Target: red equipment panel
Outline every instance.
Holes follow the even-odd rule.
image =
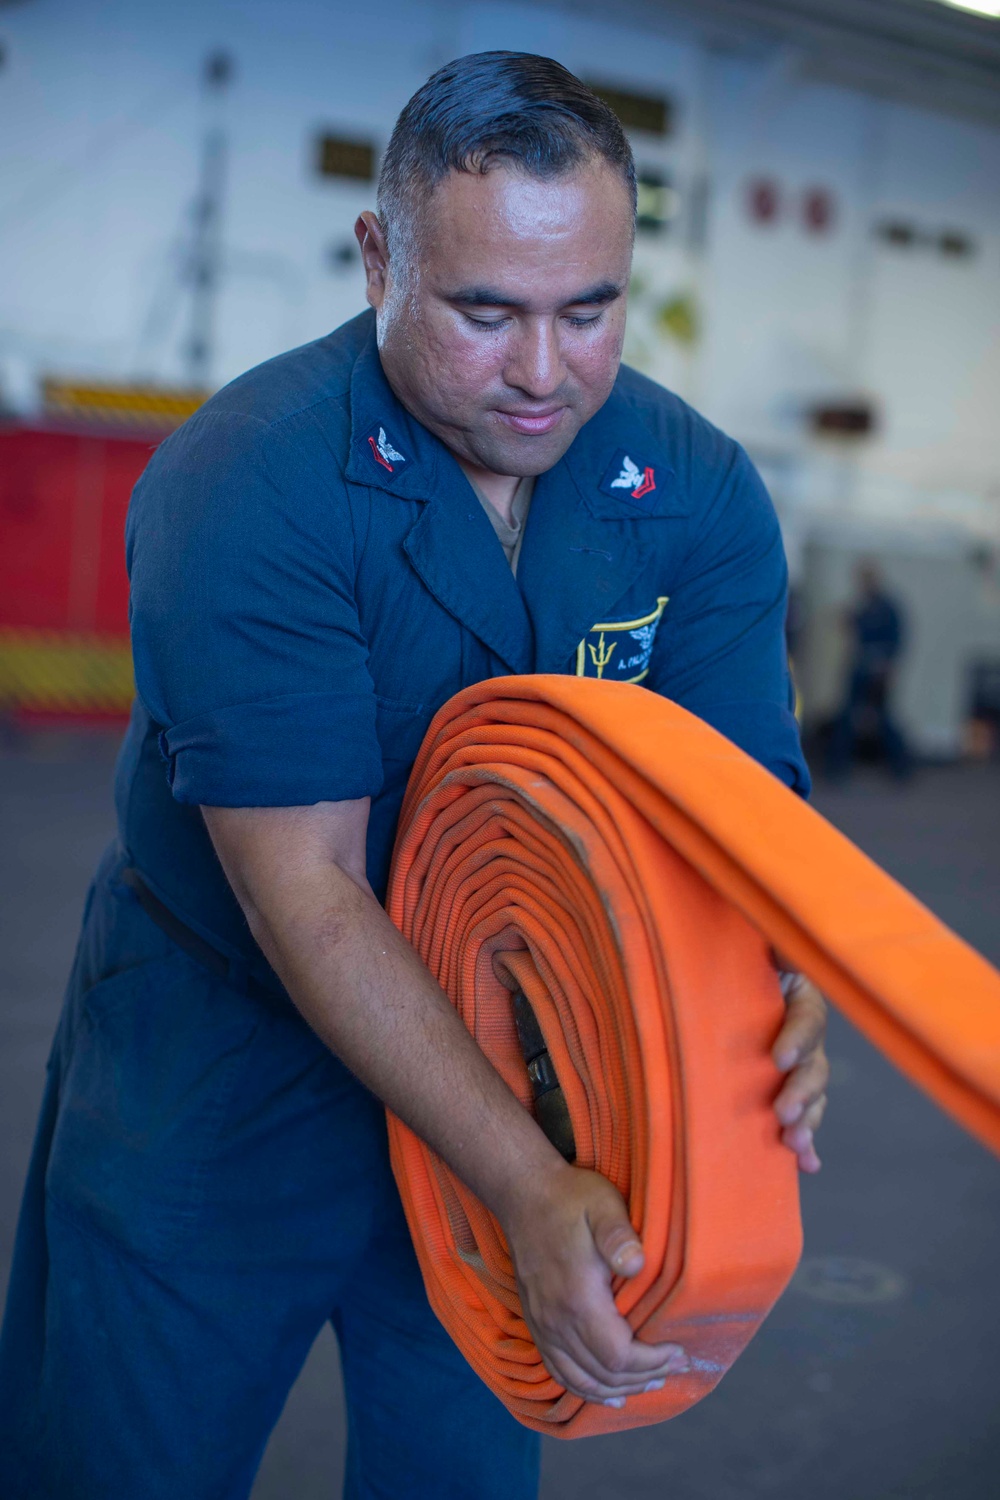
[[[71,717],[126,714],[133,689],[128,648],[128,589],[124,558],[124,524],[130,493],[159,439],[18,425],[0,428],[0,707],[21,716]]]

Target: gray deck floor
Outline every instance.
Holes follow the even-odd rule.
[[[543,1500],[751,1500],[759,1495],[784,1500],[993,1500],[1000,1483],[1000,1166],[893,1072],[844,1022],[834,1017],[831,1038],[834,1080],[822,1147],[825,1171],[803,1185],[807,1275],[788,1292],[752,1346],[710,1400],[671,1424],[621,1436],[545,1447]],[[113,746],[100,737],[43,735],[6,746],[0,756],[0,1274],[4,1279],[47,1052],[90,872],[111,825],[109,785]],[[847,789],[818,789],[817,805],[986,955],[1000,964],[1000,767],[929,770],[901,791],[868,772]],[[344,1441],[336,1353],[331,1335],[315,1346],[267,1451],[253,1500],[332,1500],[338,1493]]]

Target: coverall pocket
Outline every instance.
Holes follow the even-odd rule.
[[[183,953],[153,958],[98,982],[85,994],[64,1061],[58,1114],[46,1181],[49,1199],[84,1227],[111,1239],[140,1259],[163,1260],[177,1253],[196,1231],[212,1160],[224,1136],[233,1093],[256,1026],[255,1010],[237,991],[219,982]]]
[[[383,761],[387,776],[401,770],[404,777],[408,774],[435,711],[426,705],[412,705],[377,695],[376,702],[376,728]]]

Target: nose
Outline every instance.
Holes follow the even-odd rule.
[[[558,391],[564,380],[566,372],[556,329],[549,319],[540,318],[526,320],[520,331],[510,358],[504,371],[504,379],[508,386],[518,388],[535,401],[550,398]]]

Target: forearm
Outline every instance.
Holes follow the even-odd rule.
[[[620,1194],[603,1176],[567,1165],[481,1052],[436,981],[376,901],[365,879],[367,800],[295,808],[249,809],[202,808],[213,843],[254,935],[309,1024],[358,1077],[439,1154],[497,1216],[508,1240],[527,1324],[552,1374],[568,1388],[591,1400],[609,1400],[617,1405],[683,1365],[684,1355],[675,1345],[648,1345],[636,1338],[614,1304],[612,1275],[636,1275],[643,1265],[642,1250]]]
[[[561,1158],[482,1053],[436,981],[369,891],[334,863],[301,871],[268,889],[263,899],[239,890],[254,936],[308,1023],[363,1083],[442,1156],[504,1224],[523,1201],[527,1183],[538,1185],[564,1168]]]

